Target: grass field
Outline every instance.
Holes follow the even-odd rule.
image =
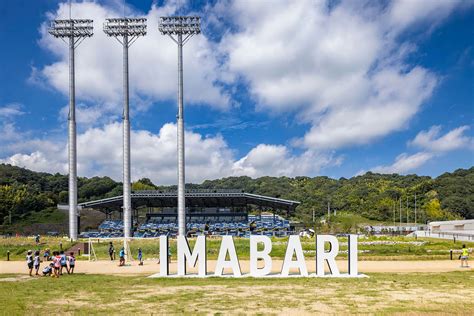
[[[449,259],[449,249],[459,250],[464,242],[437,239],[404,237],[373,237],[359,238],[359,260],[432,260]],[[0,239],[0,260],[6,260],[6,252],[10,251],[10,260],[23,260],[27,250],[33,250],[38,249],[42,251],[47,248],[54,250],[59,250],[60,242],[65,250],[74,245],[67,239],[55,237],[42,237],[40,245],[36,245],[34,238],[19,237]],[[143,250],[145,258],[158,258],[159,250],[159,241],[155,239],[132,240],[130,246],[133,256],[139,247]],[[234,238],[237,253],[240,259],[249,259],[249,240],[244,238]],[[274,238],[271,256],[275,258],[283,258],[285,253],[287,238]],[[94,239],[94,249],[99,260],[108,258],[108,241],[102,239],[99,244]],[[220,239],[207,239],[208,259],[217,259],[220,244]],[[315,256],[315,240],[301,238],[302,244],[306,256]],[[176,250],[176,240],[170,239],[170,247],[173,259],[175,258]],[[347,238],[339,238],[341,251],[347,250]],[[114,246],[117,253],[124,243],[119,240],[115,240]],[[465,242],[470,248],[474,248],[474,242]],[[342,253],[338,256],[343,259],[346,255]],[[193,246],[194,240],[190,239],[190,245]]]
[[[216,278],[204,279],[153,279],[141,277],[130,277],[87,275],[75,275],[54,279],[47,277],[32,278],[12,275],[0,275],[0,305],[8,314],[49,314],[58,312],[69,314],[129,314],[133,313],[156,314],[267,314],[290,313],[294,314],[363,313],[388,314],[395,313],[424,314],[474,314],[474,272],[466,271],[436,274],[370,274],[370,278],[354,279],[253,279],[249,278],[241,279]]]

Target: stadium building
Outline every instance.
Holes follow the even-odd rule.
[[[293,230],[288,218],[300,203],[295,201],[243,192],[242,190],[186,190],[185,196],[186,208],[186,230],[188,236],[194,236],[206,233],[210,235],[227,235],[247,237],[251,234],[261,234],[269,236],[286,236]],[[174,238],[178,233],[177,202],[177,191],[137,191],[132,193],[131,197],[133,213],[132,218],[133,237],[157,237],[164,234]],[[123,196],[114,197],[81,203],[77,206],[80,210],[93,209],[105,213],[107,219],[100,224],[98,232],[82,232],[79,237],[96,237],[100,238],[113,237],[123,237],[123,223],[122,216]],[[145,212],[145,216],[139,216],[140,212]]]

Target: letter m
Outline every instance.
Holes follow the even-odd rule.
[[[207,272],[206,247],[206,236],[198,236],[192,253],[191,251],[188,242],[185,236],[178,236],[177,254],[178,254],[177,260],[178,264],[178,276],[185,276],[188,263],[193,267],[195,267],[199,260],[198,275],[201,276],[206,276]]]

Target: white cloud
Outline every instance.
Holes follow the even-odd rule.
[[[318,173],[322,167],[326,167],[332,165],[337,165],[341,163],[341,158],[333,158],[332,155],[321,154],[313,151],[307,151],[298,156],[292,155],[287,147],[282,145],[274,145],[260,144],[254,148],[245,156],[233,164],[232,171],[234,176],[245,175],[253,177],[257,177],[266,175],[279,176],[300,176]]]
[[[22,154],[18,153],[11,156],[5,159],[0,159],[0,163],[5,163],[37,171],[54,173],[57,172],[65,173],[67,169],[67,165],[58,160],[59,156],[52,160],[47,153],[39,151],[35,151],[29,154]]]
[[[312,128],[294,144],[313,150],[332,149],[368,143],[399,130],[406,128],[411,119],[420,111],[421,106],[431,95],[438,81],[437,76],[425,68],[408,64],[405,58],[417,48],[411,42],[400,42],[397,35],[420,22],[433,23],[446,17],[458,7],[461,2],[433,1],[426,5],[433,14],[425,13],[424,3],[409,7],[410,1],[394,2],[385,6],[375,3],[368,5],[364,2],[342,1],[330,5],[322,1],[262,1],[248,5],[248,1],[234,1],[227,4],[228,17],[234,22],[236,31],[226,33],[219,48],[228,56],[228,67],[247,82],[259,110],[270,109],[271,113],[293,112],[301,122],[310,123]],[[215,9],[222,13],[222,2]],[[409,14],[403,15],[408,10]]]
[[[122,47],[114,38],[108,38],[102,30],[104,19],[123,15],[112,2],[109,6],[91,2],[72,3],[73,18],[86,18],[94,20],[94,36],[84,40],[76,50],[76,97],[80,100],[101,104],[92,109],[94,117],[98,115],[120,114],[122,106]],[[153,6],[144,16],[148,19],[147,35],[138,39],[131,47],[129,52],[130,70],[130,87],[132,112],[143,105],[143,100],[147,100],[148,106],[151,101],[170,100],[176,99],[177,87],[177,45],[168,37],[158,33],[158,18],[162,16],[173,15],[178,7],[170,1],[162,7]],[[225,72],[220,67],[213,44],[202,34],[194,37],[184,46],[184,68],[185,100],[190,103],[210,105],[214,107],[224,109],[230,106],[230,97],[218,86],[219,76]],[[46,81],[50,85],[64,94],[68,95],[68,46],[62,41],[48,34],[46,21],[40,28],[41,38],[39,44],[57,57],[57,61],[38,70],[33,71],[30,82]],[[48,19],[66,18],[69,12],[67,4],[61,3],[56,11],[48,13]],[[134,16],[143,16],[137,12],[130,12]]]
[[[411,0],[398,0],[392,2],[388,15],[388,21],[395,31],[398,31],[416,23],[425,22],[435,23],[435,25],[451,14],[454,10],[472,5],[472,1],[452,0],[415,1]]]
[[[465,132],[469,130],[469,126],[461,126],[450,131],[443,135],[440,135],[441,130],[441,126],[432,126],[429,130],[419,132],[415,138],[407,143],[408,145],[421,148],[423,151],[410,155],[406,153],[403,153],[396,157],[395,161],[392,165],[384,166],[378,166],[372,169],[373,172],[384,173],[407,173],[417,169],[432,159],[440,156],[450,151],[461,149],[474,149],[474,138],[464,135]],[[362,170],[359,174],[364,172]]]
[[[421,152],[411,155],[404,153],[397,156],[395,161],[392,165],[388,166],[378,166],[372,169],[373,172],[382,173],[388,173],[386,174],[396,173],[405,174],[422,166],[428,161],[434,157],[434,154],[426,152]]]
[[[196,183],[208,179],[212,179],[234,175],[246,175],[254,177],[265,175],[280,176],[284,175],[289,176],[316,174],[321,168],[341,163],[340,158],[308,151],[298,155],[292,155],[287,147],[275,145],[259,145],[250,151],[245,157],[236,161],[233,153],[221,135],[205,137],[195,132],[186,131],[186,181]],[[131,135],[132,151],[132,178],[136,180],[145,177],[151,178],[156,184],[171,184],[176,183],[177,175],[176,162],[176,124],[168,123],[161,128],[157,135],[143,130],[133,130]],[[120,123],[115,122],[105,125],[101,128],[90,128],[77,136],[78,158],[78,175],[83,176],[107,175],[119,181],[122,177],[122,128]],[[19,152],[0,160],[0,162],[16,165],[38,171],[67,173],[67,146],[63,142],[35,139],[24,139],[10,145],[10,149]]]
[[[0,117],[2,117],[5,119],[10,119],[16,116],[19,116],[24,114],[26,113],[22,111],[22,107],[21,104],[17,103],[11,103],[4,106],[0,107]]]
[[[474,148],[474,139],[464,134],[471,128],[468,126],[461,126],[450,131],[443,135],[440,135],[441,130],[441,126],[433,126],[428,130],[419,132],[413,140],[409,142],[409,145],[419,147],[432,152],[445,152],[454,150],[458,149],[469,148]]]

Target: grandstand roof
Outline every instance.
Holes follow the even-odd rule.
[[[248,193],[237,190],[187,190],[185,194],[186,204],[187,207],[241,207],[249,205],[253,205],[264,208],[293,212],[300,202]],[[132,204],[134,208],[142,206],[151,207],[177,207],[177,191],[150,191],[136,191],[131,194],[132,200]],[[120,210],[123,204],[123,196],[116,196],[114,197],[80,203],[79,208],[109,209],[116,210]]]

